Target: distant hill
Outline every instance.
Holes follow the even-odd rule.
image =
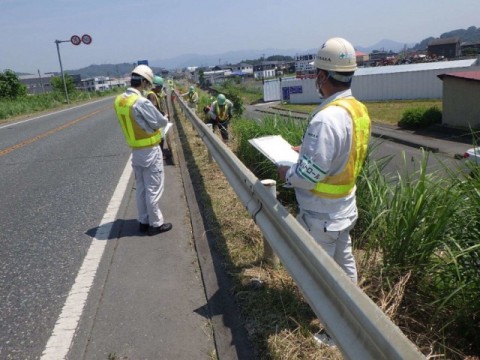
[[[236,63],[243,61],[257,59],[274,55],[294,56],[297,54],[315,53],[318,49],[306,49],[302,50],[296,49],[271,49],[232,51],[220,54],[207,55],[195,54],[186,54],[171,58],[163,59],[150,60],[150,65],[153,69],[155,73],[160,73],[161,69],[172,69],[183,68],[191,66],[213,66],[221,64]],[[101,76],[121,77],[129,74],[135,65],[131,63],[92,65],[76,70],[68,70],[67,73],[72,74],[80,74],[82,78]],[[378,50],[398,52],[406,47],[411,50],[425,50],[429,42],[436,37],[429,37],[416,44],[411,44],[384,39],[373,45],[369,46],[356,46],[356,50],[368,53]],[[446,32],[440,35],[440,38],[459,37],[461,42],[480,42],[480,28],[472,26],[466,29],[459,29]]]
[[[446,38],[457,37],[459,38],[461,42],[480,42],[480,27],[471,26],[467,29],[460,29],[454,30],[441,34],[439,38],[444,39]],[[429,37],[412,47],[413,50],[423,50],[427,48],[428,44],[431,40],[436,39],[433,37]]]

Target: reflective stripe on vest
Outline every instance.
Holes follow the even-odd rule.
[[[345,167],[339,174],[326,177],[311,190],[316,196],[327,198],[336,198],[345,197],[353,191],[355,185],[355,181],[360,172],[367,154],[367,149],[370,136],[370,119],[365,105],[353,98],[345,98],[334,101],[326,106],[339,106],[345,109],[349,114],[352,120],[352,128],[353,132],[351,148],[349,158]]]
[[[226,101],[222,112],[222,110],[221,110],[217,100],[216,105],[216,114],[220,121],[225,121],[228,117],[228,104]]]
[[[153,133],[148,133],[137,124],[132,114],[134,104],[140,96],[136,94],[126,96],[123,94],[116,97],[114,105],[116,113],[123,133],[128,145],[134,149],[152,147],[160,143],[161,137],[160,131],[158,130]]]

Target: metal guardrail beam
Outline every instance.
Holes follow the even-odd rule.
[[[196,115],[181,98],[177,97],[182,110],[200,136],[237,195],[253,218],[316,314],[325,326],[346,359],[365,360],[401,360],[426,359],[420,351],[359,287],[352,283],[340,267],[319,247],[311,236],[281,204],[269,192],[260,181]]]

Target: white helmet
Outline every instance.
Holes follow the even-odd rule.
[[[153,79],[154,75],[152,70],[149,66],[145,65],[142,64],[137,66],[132,70],[132,74],[134,74],[138,75],[142,77],[146,80],[151,84],[153,83]]]
[[[356,57],[354,48],[351,43],[344,39],[336,37],[327,40],[318,51],[317,56],[313,64],[316,68],[328,71],[339,72],[352,72],[357,70]]]

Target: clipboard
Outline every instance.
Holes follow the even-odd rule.
[[[292,149],[292,145],[287,142],[281,135],[274,135],[270,136],[266,136],[248,140],[248,141],[266,157],[277,166],[291,166],[297,163],[299,154],[296,151]]]
[[[173,123],[172,122],[168,122],[166,126],[167,127],[161,128],[161,134],[162,138],[165,137],[165,136],[170,129],[173,125]]]

